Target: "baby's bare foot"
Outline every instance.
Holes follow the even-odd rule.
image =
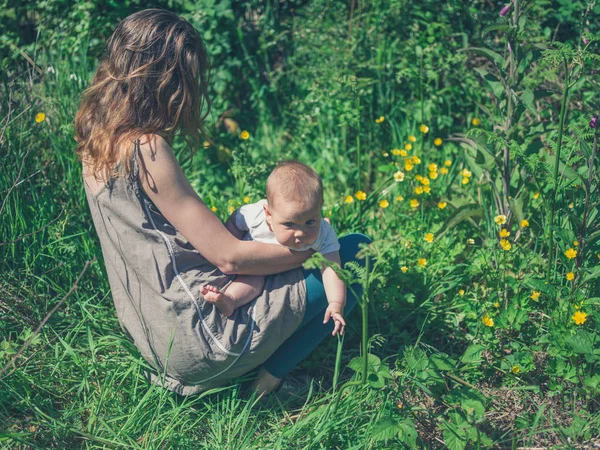
[[[206,301],[213,304],[226,316],[231,316],[235,310],[235,302],[229,297],[224,293],[221,292],[217,287],[209,285],[205,285],[200,288],[200,291]]]

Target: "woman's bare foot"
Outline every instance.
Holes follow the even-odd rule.
[[[232,315],[236,308],[235,301],[231,298],[225,293],[221,292],[217,287],[209,285],[205,285],[200,288],[200,291],[206,301],[215,305],[224,315],[228,317]]]
[[[252,387],[259,395],[264,395],[268,394],[273,391],[280,385],[281,379],[277,378],[272,375],[261,366]]]

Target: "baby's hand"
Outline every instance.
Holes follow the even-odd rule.
[[[340,336],[343,336],[345,325],[346,325],[343,316],[343,305],[339,303],[330,303],[327,308],[325,314],[323,324],[328,323],[329,319],[333,317],[334,323],[334,329],[331,336],[335,336],[339,332]]]

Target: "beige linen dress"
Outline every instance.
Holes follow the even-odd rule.
[[[121,327],[160,376],[152,379],[157,380],[164,376],[166,387],[182,395],[192,394],[223,384],[261,364],[297,329],[303,319],[306,303],[306,287],[302,271],[298,269],[266,277],[264,290],[257,299],[235,311],[229,319],[210,303],[205,302],[199,291],[200,286],[207,283],[223,288],[236,277],[224,274],[208,261],[170,224],[138,185],[137,155],[139,147],[139,140],[135,146],[132,174],[128,177],[112,178],[94,195],[86,185],[86,195],[101,246],[112,295]]]

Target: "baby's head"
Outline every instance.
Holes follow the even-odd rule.
[[[319,234],[321,221],[321,210],[323,203],[323,189],[322,182],[318,174],[311,168],[297,161],[282,161],[272,172],[267,181],[267,204],[265,208],[266,220],[277,241],[282,245],[291,248],[299,248],[305,245],[314,243]]]
[[[203,122],[210,107],[208,92],[209,59],[203,42],[197,30],[186,20],[171,12],[159,9],[147,9],[132,14],[121,21],[109,39],[90,86],[83,94],[80,107],[76,117],[76,127],[77,154],[89,164],[94,173],[109,171],[123,155],[125,163],[125,173],[130,170],[130,154],[120,154],[123,147],[127,147],[129,153],[133,151],[131,143],[140,136],[152,134],[161,136],[169,142],[179,130],[193,151],[198,146],[204,130]]]

